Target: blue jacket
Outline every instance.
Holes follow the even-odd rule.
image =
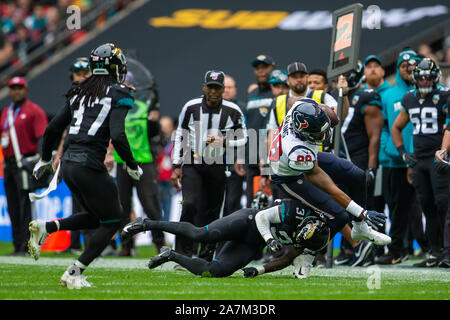
[[[380,144],[379,161],[380,165],[387,167],[392,167],[396,168],[407,167],[401,158],[392,140],[391,131],[392,126],[402,108],[401,101],[404,95],[409,91],[414,89],[414,85],[408,85],[401,77],[397,68],[397,71],[395,80],[397,84],[386,91],[382,97],[382,110],[385,123],[380,140]],[[413,152],[413,137],[412,133],[414,128],[412,123],[408,122],[406,126],[402,131],[404,145],[407,152]]]

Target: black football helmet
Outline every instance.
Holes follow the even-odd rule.
[[[315,100],[307,98],[298,99],[293,105],[292,118],[292,129],[297,136],[303,141],[306,141],[312,144],[319,144],[328,141],[331,136],[331,121],[327,115],[319,106]]]
[[[294,246],[298,248],[307,249],[314,252],[318,252],[326,247],[330,239],[330,229],[328,225],[325,220],[317,216],[307,216],[297,228],[294,238]]]
[[[364,69],[363,65],[359,59],[357,62],[356,70],[352,70],[347,76],[348,90],[353,90],[359,87],[364,80]]]
[[[412,74],[413,81],[415,85],[419,92],[424,94],[431,93],[438,86],[441,75],[441,69],[432,59],[428,58],[423,58],[415,67]],[[419,84],[420,80],[430,80],[426,83],[420,83]]]
[[[93,75],[106,75],[110,74],[119,83],[123,82],[127,73],[126,60],[125,56],[120,48],[111,43],[107,43],[100,46],[92,50],[89,60],[90,69]]]
[[[259,210],[268,207],[269,205],[270,200],[268,195],[263,191],[257,191],[254,196],[251,206],[251,208],[257,209]]]
[[[69,74],[70,80],[73,80],[73,73],[74,73],[80,70],[89,71],[90,71],[89,59],[85,57],[79,57],[72,63],[69,70]]]

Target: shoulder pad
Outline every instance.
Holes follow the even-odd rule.
[[[122,84],[115,84],[111,86],[111,87],[109,95],[111,96],[114,102],[115,107],[126,106],[130,107],[131,109],[134,105],[134,98],[132,93],[130,89],[124,85]]]
[[[288,165],[292,170],[304,172],[310,171],[314,168],[316,157],[314,151],[304,146],[295,146],[290,152],[288,156]]]

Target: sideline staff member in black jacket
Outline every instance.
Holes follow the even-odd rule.
[[[202,88],[203,96],[191,100],[186,103],[181,111],[176,132],[173,154],[173,171],[171,179],[175,187],[179,189],[179,181],[181,181],[182,187],[183,202],[180,222],[185,221],[201,226],[205,225],[219,218],[222,209],[226,176],[225,175],[224,150],[228,151],[225,158],[227,162],[234,161],[236,153],[234,148],[238,148],[238,157],[243,159],[247,133],[243,113],[236,104],[222,98],[224,90],[224,80],[225,76],[222,71],[208,71],[205,75],[204,83]],[[193,253],[193,244],[192,240],[178,235],[175,240],[175,251],[191,257]],[[205,258],[211,259],[214,252],[213,248]]]

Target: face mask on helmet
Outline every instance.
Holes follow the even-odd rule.
[[[297,136],[303,141],[307,141],[311,144],[318,145],[329,140],[331,136],[331,127],[330,120],[326,114],[313,99],[300,99],[295,102],[293,106],[292,119],[292,129]]]
[[[361,62],[361,61],[358,60],[356,70],[352,70],[347,76],[348,90],[353,90],[359,87],[364,80],[364,68]]]
[[[441,75],[441,71],[439,67],[429,58],[425,58],[418,63],[415,67],[413,71],[413,80],[416,87],[420,93],[425,94],[431,93],[435,89],[437,88]]]
[[[327,245],[329,241],[330,237],[330,231],[329,227],[323,219],[315,216],[309,216],[303,220],[296,230],[294,238],[295,242],[294,246],[299,248],[306,249],[314,252],[318,252],[324,249]]]
[[[256,192],[253,200],[251,206],[251,208],[256,209],[260,209],[258,210],[265,208],[269,206],[269,197],[266,193],[262,191],[257,191],[259,192]]]

